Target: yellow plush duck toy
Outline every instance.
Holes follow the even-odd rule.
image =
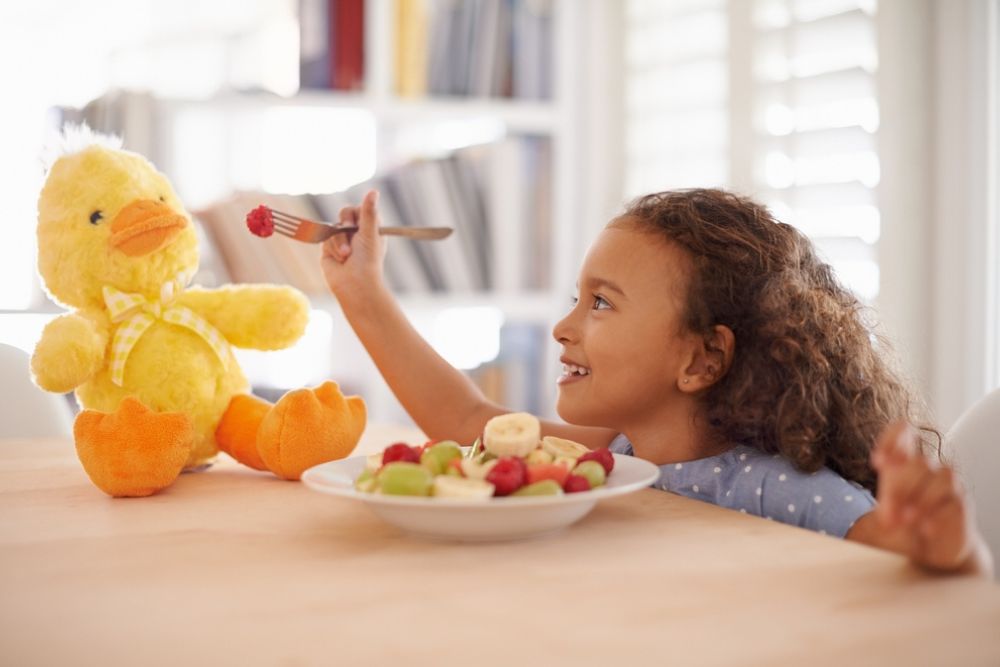
[[[147,496],[171,485],[182,470],[204,467],[221,449],[248,466],[294,480],[309,466],[346,456],[355,448],[366,421],[365,403],[358,397],[344,397],[335,383],[291,391],[274,406],[249,394],[249,386],[229,346],[267,350],[289,347],[302,335],[309,315],[306,297],[292,288],[273,285],[240,285],[212,289],[186,288],[198,265],[197,239],[193,225],[167,179],[142,156],[119,149],[113,139],[84,133],[52,163],[38,203],[38,270],[51,297],[74,310],[55,319],[46,327],[30,362],[38,386],[52,392],[75,391],[82,410],[73,426],[77,453],[92,482],[111,496]]]

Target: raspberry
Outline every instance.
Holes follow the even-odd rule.
[[[572,493],[585,491],[589,491],[591,488],[590,483],[587,478],[579,475],[570,474],[567,478],[563,488],[566,493]]]
[[[250,231],[254,234],[261,237],[267,237],[273,234],[274,230],[273,216],[270,209],[264,205],[260,205],[249,212],[246,217],[246,224]]]
[[[608,448],[600,448],[589,452],[579,457],[577,464],[590,460],[594,460],[601,464],[605,471],[606,475],[610,475],[614,467],[614,457]]]
[[[399,461],[415,463],[420,463],[420,453],[417,448],[412,447],[405,443],[399,443],[395,443],[385,448],[382,458],[382,465],[390,463]]]
[[[485,480],[495,486],[494,496],[506,496],[517,490],[526,483],[527,473],[526,465],[521,459],[513,457],[505,457],[498,460],[486,476]]]

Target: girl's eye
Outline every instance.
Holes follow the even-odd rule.
[[[89,219],[91,224],[96,225],[103,217],[103,213],[99,210],[94,210],[90,215]]]
[[[611,308],[611,304],[601,296],[595,294],[593,295],[594,301],[592,308],[594,310],[602,310]],[[571,300],[572,305],[575,306],[579,303],[579,299],[574,296]]]

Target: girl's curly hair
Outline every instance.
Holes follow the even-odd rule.
[[[617,224],[638,224],[640,229],[652,231],[685,250],[694,268],[688,286],[686,325],[691,331],[710,333],[715,325],[727,325],[735,335],[735,351],[729,372],[702,396],[708,422],[720,437],[783,456],[804,472],[813,472],[825,466],[875,492],[878,479],[868,460],[879,431],[891,422],[899,419],[918,420],[923,409],[891,364],[888,344],[866,320],[866,310],[856,297],[837,281],[830,266],[819,258],[811,242],[794,227],[776,221],[765,207],[745,197],[717,189],[690,189],[649,194],[631,202]],[[923,425],[922,450],[935,438],[940,453],[940,433]]]

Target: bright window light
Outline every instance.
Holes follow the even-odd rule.
[[[818,157],[804,157],[794,161],[794,181],[796,185],[806,185],[857,181],[870,188],[876,187],[880,179],[880,166],[877,154],[873,151],[830,155]]]
[[[234,349],[234,353],[251,385],[288,389],[318,384],[330,378],[332,364],[331,349],[333,322],[330,312],[311,309],[309,322],[302,338],[292,347],[284,350],[268,351]]]
[[[810,77],[829,72],[833,72],[855,66],[860,67],[869,72],[875,72],[878,67],[878,56],[874,48],[866,50],[853,48],[840,51],[803,54],[790,60],[789,65],[789,70],[792,76],[800,78]]]
[[[753,19],[756,26],[761,29],[766,30],[770,30],[787,27],[791,21],[791,12],[786,0],[758,0],[754,3],[753,14]]]
[[[778,151],[772,151],[767,154],[765,158],[765,180],[770,187],[777,189],[782,189],[790,187],[796,182],[795,165],[790,157],[785,153]]]
[[[880,119],[877,101],[871,97],[839,99],[821,104],[801,105],[793,108],[781,103],[768,104],[764,111],[764,126],[767,133],[772,136],[787,136],[797,132],[807,132],[828,129],[858,127],[869,133],[874,133],[879,129]]]
[[[796,226],[809,236],[816,237],[856,237],[869,244],[875,244],[880,238],[880,214],[878,208],[872,205],[842,206],[831,205],[830,207],[809,209],[799,209],[792,212],[785,221]]]
[[[435,315],[430,325],[429,341],[436,351],[452,365],[463,370],[473,369],[496,358],[500,350],[500,331],[504,320],[503,313],[496,307],[464,307],[462,308],[448,308]]]
[[[801,186],[857,182],[869,188],[877,186],[880,179],[880,165],[877,154],[873,151],[863,151],[839,154],[793,158],[781,151],[770,151],[764,158],[764,178],[768,186],[775,189],[786,189],[795,186]]]
[[[804,106],[794,109],[794,129],[799,132],[830,128],[858,126],[867,131],[874,133],[879,128],[879,111],[876,99],[869,97],[850,99],[841,99],[822,105]]]
[[[47,323],[59,315],[58,314],[46,313],[0,313],[0,342],[20,349],[31,355]]]
[[[840,281],[860,298],[871,303],[878,296],[880,274],[877,262],[872,260],[834,260],[831,264]]]
[[[765,123],[768,133],[774,136],[783,136],[791,134],[796,128],[795,115],[787,105],[773,104],[766,109],[765,116]]]
[[[209,205],[228,195],[231,189],[227,180],[226,139],[228,122],[225,115],[211,110],[196,107],[179,111],[174,120],[173,135],[175,139],[170,147],[173,152],[173,182],[178,194],[187,207],[192,208]]]
[[[413,125],[401,125],[393,138],[393,154],[400,156],[427,156],[441,155],[470,146],[490,143],[502,140],[507,132],[503,122],[494,118],[479,118]]]
[[[351,109],[332,109],[305,107],[281,107],[266,110],[262,119],[261,138],[261,183],[266,192],[292,194],[337,192],[370,178],[375,174],[376,129],[373,115],[367,111]]]

